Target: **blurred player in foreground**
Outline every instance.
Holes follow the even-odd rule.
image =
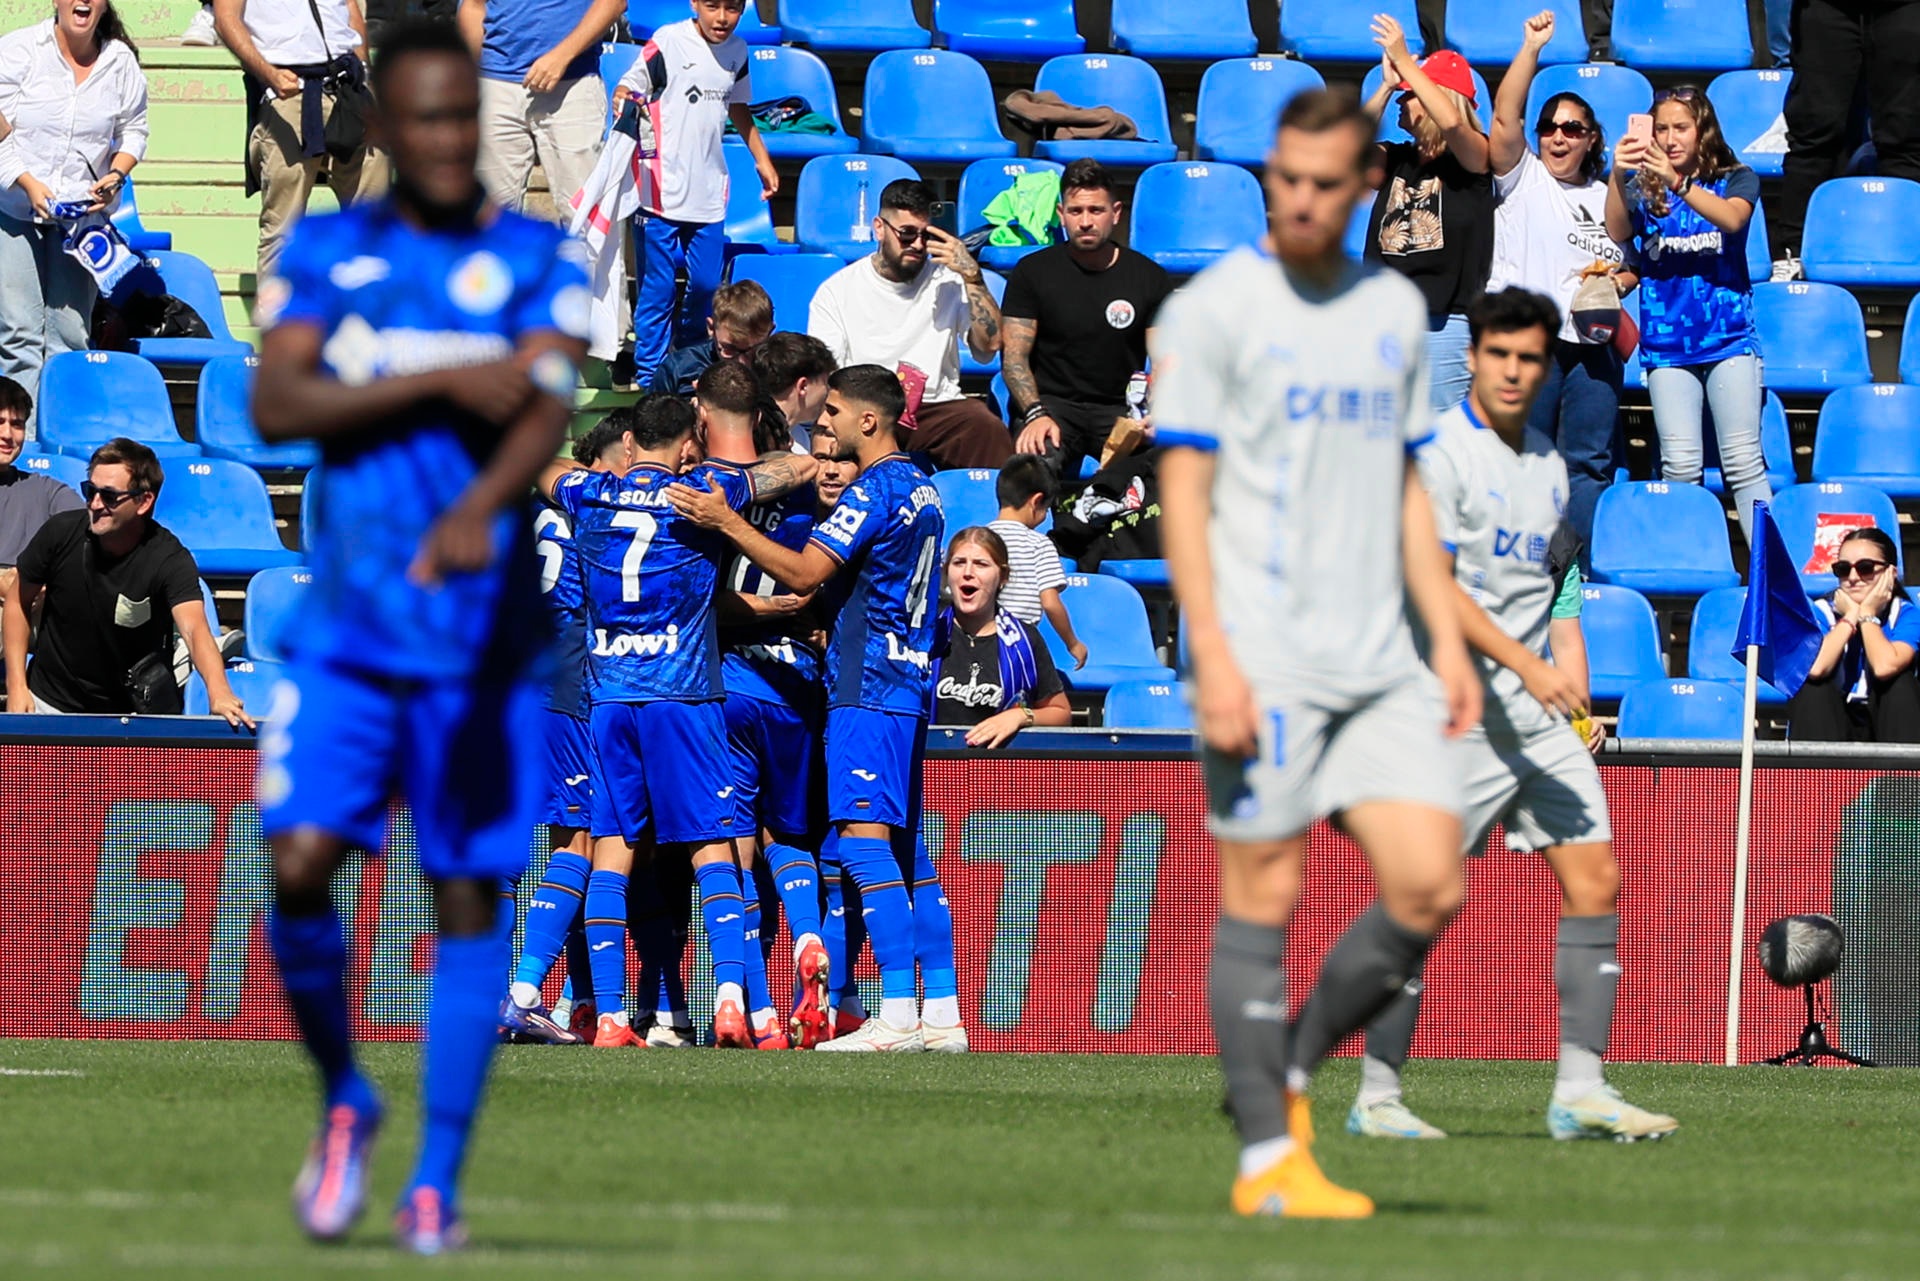
[[[1231,1203],[1241,1215],[1354,1218],[1372,1214],[1370,1198],[1330,1184],[1313,1160],[1304,1088],[1323,1056],[1380,1010],[1413,974],[1462,899],[1460,768],[1451,742],[1479,719],[1480,683],[1463,640],[1449,572],[1411,455],[1428,432],[1424,302],[1398,275],[1346,259],[1340,243],[1354,205],[1376,182],[1372,124],[1350,92],[1323,89],[1294,97],[1283,112],[1265,172],[1270,228],[1264,244],[1232,252],[1166,303],[1153,342],[1165,549],[1189,644],[1201,759],[1220,862],[1221,910],[1213,945],[1208,998],[1231,1108],[1243,1145]],[[1300,891],[1309,825],[1331,814],[1371,859],[1380,896],[1326,955],[1316,986],[1290,1031],[1283,963],[1286,927]],[[1409,601],[1427,627],[1432,674],[1421,665],[1406,615]]]
[[[395,1220],[402,1247],[437,1254],[464,1241],[455,1186],[495,1043],[499,981],[509,960],[511,920],[497,919],[497,882],[521,875],[543,782],[546,629],[527,498],[532,481],[560,446],[574,393],[590,307],[586,276],[557,229],[489,205],[476,178],[479,88],[473,57],[452,25],[400,26],[375,58],[373,137],[393,160],[390,197],[299,224],[255,312],[266,332],[252,409],[266,439],[318,439],[325,463],[311,540],[314,581],[260,748],[258,799],[277,874],[270,940],[294,1016],[323,1079],[322,1125],[293,1192],[300,1225],[318,1239],[344,1236],[362,1211],[381,1102],[351,1056],[344,933],[329,884],[349,847],[382,848],[394,793],[409,801],[439,921],[422,1078],[424,1138]]]

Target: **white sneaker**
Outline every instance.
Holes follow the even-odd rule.
[[[217,47],[220,42],[216,29],[211,5],[203,3],[191,20],[179,39],[182,46],[203,47]]]
[[[928,1053],[962,1054],[969,1053],[968,1036],[963,1025],[948,1027],[939,1027],[922,1022],[920,1032],[923,1048]]]
[[[1412,1113],[1400,1098],[1395,1098],[1364,1105],[1356,1101],[1349,1113],[1346,1125],[1348,1132],[1357,1136],[1414,1140],[1444,1139],[1445,1133]]]
[[[926,1049],[920,1026],[905,1030],[892,1027],[876,1015],[870,1018],[857,1030],[818,1045],[814,1052],[921,1052]]]
[[[1801,261],[1791,253],[1787,253],[1783,258],[1773,260],[1769,283],[1783,283],[1804,280],[1804,273]]]
[[[691,1025],[679,1025],[656,1022],[646,1031],[645,1040],[648,1046],[654,1048],[682,1049],[698,1047],[697,1035]]]
[[[1550,1102],[1547,1117],[1549,1133],[1554,1140],[1611,1139],[1620,1143],[1661,1139],[1677,1130],[1678,1122],[1670,1116],[1650,1112],[1626,1102],[1610,1084],[1603,1085],[1576,1100],[1563,1102],[1556,1098]]]

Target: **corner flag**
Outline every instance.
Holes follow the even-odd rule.
[[[1790,698],[1803,686],[1823,636],[1794,564],[1764,502],[1753,503],[1754,537],[1748,585],[1743,612],[1731,651],[1733,657],[1745,664],[1751,646],[1756,651],[1758,675]]]

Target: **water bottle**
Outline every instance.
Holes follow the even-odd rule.
[[[870,243],[873,238],[869,208],[869,180],[862,178],[859,183],[858,190],[857,215],[850,229],[851,239],[856,243]]]

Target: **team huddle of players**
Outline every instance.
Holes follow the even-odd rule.
[[[890,370],[857,366],[833,374],[806,454],[796,451],[786,417],[744,364],[723,361],[703,374],[692,402],[661,394],[610,414],[540,479],[547,505],[536,518],[544,592],[562,639],[547,717],[550,773],[545,814],[553,855],[528,905],[525,945],[499,1022],[510,1036],[563,1044],[676,1047],[696,1044],[682,970],[695,885],[715,982],[711,1043],[723,1047],[965,1051],[953,979],[951,922],[929,859],[917,847],[920,772],[942,515],[935,490],[894,441],[904,395]],[[865,909],[872,930],[889,1016],[869,1021],[851,980]],[[768,976],[776,921],[784,913],[793,940],[791,1005],[784,1019]],[[542,985],[564,949],[571,992],[552,1013],[543,1006]],[[636,1004],[628,1006],[627,934],[640,958]],[[928,998],[924,1027],[916,1002],[916,967]]]

